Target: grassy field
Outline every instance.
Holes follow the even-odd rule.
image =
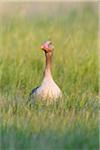
[[[52,16],[46,15],[41,15],[37,17],[34,16],[29,18],[21,17],[17,15],[7,18],[1,18],[0,25],[0,150],[99,150],[98,131],[98,76],[97,43],[98,21],[98,17],[91,8],[84,8],[84,10],[79,13],[77,11],[73,10],[66,14],[61,14]],[[44,66],[44,55],[40,48],[42,42],[49,38],[52,39],[55,46],[53,61],[53,77],[63,91],[63,98],[56,103],[47,106],[47,105],[40,102],[35,104],[35,106],[30,108],[26,103],[29,94],[32,89],[41,84]]]

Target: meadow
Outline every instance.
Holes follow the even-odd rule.
[[[17,14],[9,17],[2,17],[0,21],[0,150],[99,150],[98,114],[99,107],[98,98],[98,59],[97,52],[98,16],[91,8],[87,7],[78,13],[75,9],[66,14],[62,13],[51,15],[45,14],[47,15],[42,14],[37,16],[27,17],[21,17]],[[43,76],[44,65],[45,61],[44,54],[40,48],[42,42],[50,38],[52,40],[55,47],[53,58],[53,66],[52,73],[54,79],[60,87],[63,93],[63,98],[56,103],[47,106],[46,103],[40,102],[36,103],[33,107],[29,107],[26,102],[30,91],[41,83]]]

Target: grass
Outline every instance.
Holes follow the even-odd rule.
[[[26,18],[17,16],[6,18],[1,18],[0,29],[0,149],[3,150],[48,150],[99,150],[98,131],[98,109],[99,111],[98,102],[98,76],[97,43],[98,17],[92,9],[86,8],[80,14],[74,10],[64,15],[61,14],[53,16],[46,15],[30,18]],[[63,91],[63,98],[56,103],[54,103],[48,106],[38,101],[33,108],[29,108],[26,103],[28,95],[32,88],[33,88],[41,84],[42,78],[42,74],[44,67],[44,55],[40,48],[41,43],[50,37],[55,45],[53,61],[53,77]]]

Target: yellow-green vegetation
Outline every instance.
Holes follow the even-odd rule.
[[[61,14],[50,16],[48,14],[28,17],[12,16],[14,17],[2,17],[0,23],[0,147],[1,150],[98,150],[98,89],[97,46],[98,18],[97,14],[91,9],[87,8],[79,13],[77,11],[73,10],[67,14]],[[63,98],[56,103],[47,106],[47,105],[41,102],[36,103],[33,107],[29,107],[26,102],[30,91],[41,83],[43,74],[44,64],[44,54],[40,48],[42,42],[49,38],[52,40],[55,46],[53,61],[53,70],[52,70],[54,79],[63,91]]]

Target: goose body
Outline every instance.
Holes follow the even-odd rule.
[[[44,79],[41,85],[42,86],[40,86],[34,90],[33,89],[33,93],[32,91],[33,98],[45,100],[45,99],[48,100],[46,99],[52,100],[56,100],[61,97],[61,90],[60,89],[54,81],[53,79],[49,79],[48,81],[48,79]]]
[[[51,73],[51,64],[52,54],[53,48],[51,42],[52,41],[49,41],[45,42],[41,47],[43,51],[44,49],[46,60],[46,64],[44,74],[44,76],[41,86],[38,87],[32,90],[31,95],[32,99],[35,100],[33,99],[38,99],[47,100],[54,101],[61,97],[62,95],[60,88],[58,86],[53,79]]]

